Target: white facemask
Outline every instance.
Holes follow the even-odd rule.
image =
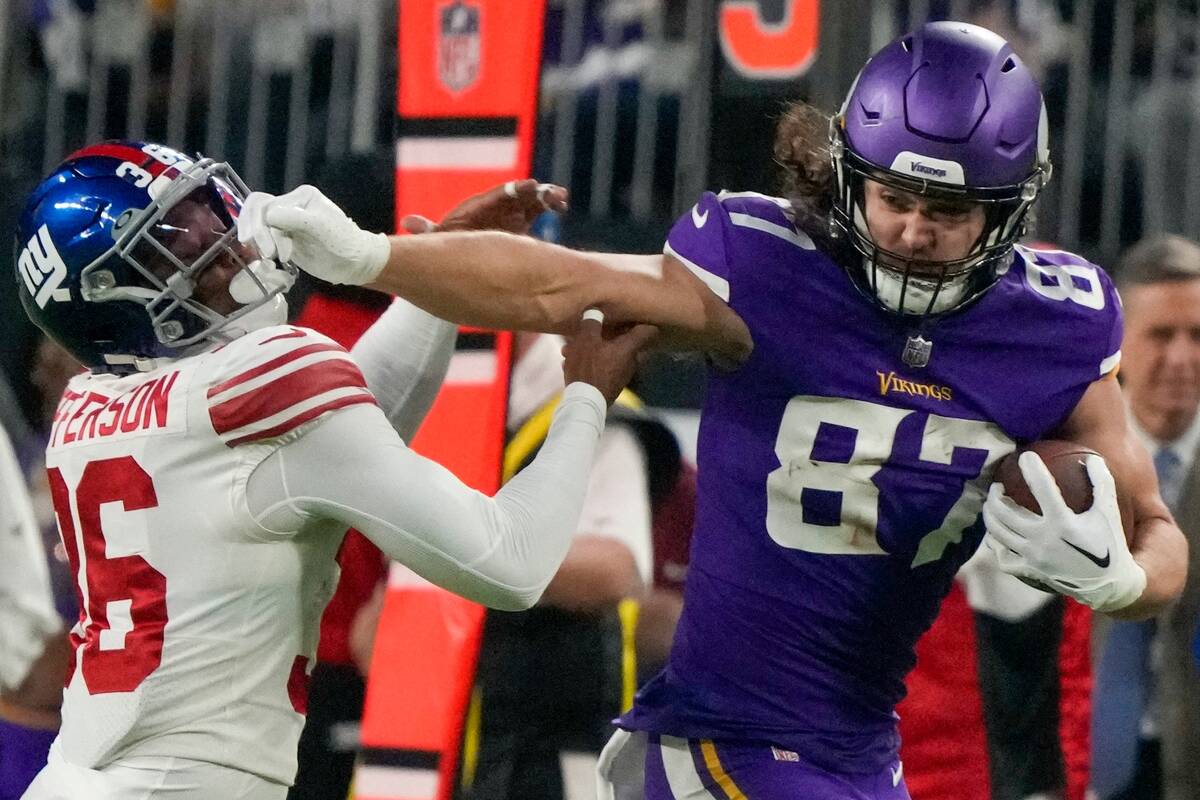
[[[931,307],[930,301],[937,286],[937,281],[924,280],[909,276],[906,288],[904,275],[880,266],[875,271],[875,293],[880,302],[891,311],[910,314],[941,313],[949,310],[961,302],[967,292],[967,275],[944,281]],[[867,276],[871,275],[871,266],[866,264]],[[904,302],[901,307],[901,294]]]

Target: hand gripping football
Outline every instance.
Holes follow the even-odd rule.
[[[1095,451],[1072,441],[1048,439],[1032,443],[1006,456],[997,467],[994,479],[1002,484],[1006,495],[1020,506],[1039,514],[1042,510],[1019,469],[1018,458],[1023,451],[1032,451],[1040,457],[1055,481],[1066,505],[1074,512],[1081,513],[1091,507],[1093,500],[1092,487],[1084,463],[1085,456],[1098,455]],[[1117,498],[1127,542],[1133,537],[1133,519],[1131,499],[1117,483]],[[1024,582],[1040,590],[1050,592],[1055,591],[1035,580],[1022,578]]]

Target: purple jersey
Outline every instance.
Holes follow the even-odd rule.
[[[1104,271],[1071,254],[1018,249],[1011,267],[977,303],[929,324],[924,336],[933,342],[929,365],[916,370],[901,361],[911,324],[883,311],[858,292],[845,272],[792,224],[786,202],[751,193],[707,195],[671,231],[665,251],[682,261],[740,314],[754,335],[755,349],[748,363],[733,373],[709,375],[698,442],[699,496],[684,607],[667,669],[645,686],[622,726],[680,737],[762,740],[793,750],[824,769],[871,773],[894,763],[898,746],[894,708],[904,693],[903,678],[915,662],[914,645],[933,620],[957,570],[978,546],[984,531],[979,514],[996,462],[1021,443],[1042,438],[1064,422],[1089,385],[1117,367],[1121,334],[1120,301]]]

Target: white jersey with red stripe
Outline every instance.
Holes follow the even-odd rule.
[[[163,364],[153,371],[125,376],[83,374],[70,381],[55,418],[46,458],[56,511],[79,591],[81,618],[71,634],[76,655],[65,694],[60,745],[65,759],[78,766],[98,769],[119,759],[146,756],[172,756],[226,766],[287,784],[294,778],[297,740],[304,721],[306,674],[315,655],[319,617],[336,584],[335,556],[345,525],[318,521],[310,535],[275,539],[254,522],[245,503],[246,480],[260,462],[311,427],[308,423],[346,408],[375,402],[357,366],[340,346],[310,330],[286,326],[261,329],[213,350]]]

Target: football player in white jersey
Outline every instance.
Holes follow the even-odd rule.
[[[652,331],[637,327],[616,338],[601,338],[598,321],[586,324],[565,350],[567,388],[546,443],[533,463],[492,499],[467,488],[446,470],[404,446],[431,403],[453,347],[454,327],[405,303],[395,304],[355,349],[364,369],[337,344],[311,330],[285,325],[285,299],[295,268],[264,259],[235,238],[245,187],[229,166],[138,141],[90,146],[70,156],[31,195],[20,220],[16,269],[19,296],[31,319],[90,369],[68,384],[51,429],[46,462],[59,526],[77,585],[81,617],[71,633],[75,654],[65,693],[62,728],[47,765],[26,794],[31,800],[78,798],[274,799],[284,797],[296,770],[296,743],[304,720],[306,676],[316,649],[319,617],[336,583],[335,556],[346,528],[358,528],[386,553],[435,583],[489,606],[518,610],[536,602],[569,547],[606,408],[631,375],[636,352]],[[525,227],[543,204],[529,192],[494,204],[515,230]]]

